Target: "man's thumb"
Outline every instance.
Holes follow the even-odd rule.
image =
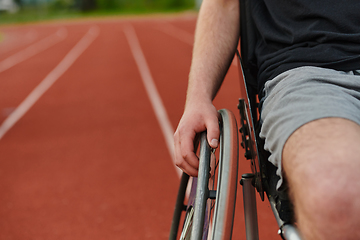
[[[213,122],[209,124],[208,123],[207,130],[207,139],[209,144],[211,148],[217,148],[219,143],[219,139],[220,133],[219,125],[217,119]]]

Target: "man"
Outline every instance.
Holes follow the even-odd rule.
[[[358,70],[360,66],[360,0],[251,0],[251,12],[260,37],[256,45],[256,54],[259,71],[259,95],[262,103],[261,114],[262,127],[260,136],[265,139],[265,149],[271,153],[269,160],[276,166],[281,179],[278,184],[279,189],[289,188],[291,198],[294,204],[297,222],[303,237],[308,240],[317,239],[360,239],[360,158],[360,78]],[[218,115],[212,101],[220,86],[233,57],[239,38],[239,0],[204,0],[199,13],[196,31],[185,109],[174,136],[176,165],[191,176],[197,176],[198,160],[194,152],[193,140],[197,133],[207,130],[209,143],[212,148],[217,148],[219,138]]]

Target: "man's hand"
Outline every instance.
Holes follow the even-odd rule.
[[[175,153],[175,162],[177,166],[190,176],[197,176],[198,173],[199,161],[194,151],[194,142],[196,138],[196,135],[204,131],[207,131],[207,137],[210,147],[217,148],[220,133],[219,126],[219,114],[216,109],[210,101],[197,101],[190,103],[188,102],[183,115],[180,121],[177,129],[174,135]]]

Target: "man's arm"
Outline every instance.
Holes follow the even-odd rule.
[[[197,133],[207,130],[207,136],[209,144],[213,148],[217,147],[220,133],[218,123],[218,114],[212,102],[222,82],[234,56],[239,38],[240,23],[239,12],[239,0],[203,0],[199,15],[195,34],[195,38],[192,61],[189,77],[189,82],[184,112],[174,136],[175,144],[175,159],[176,165],[191,176],[197,176],[199,162],[194,152],[194,140]]]

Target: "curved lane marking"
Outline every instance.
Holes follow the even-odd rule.
[[[163,22],[162,24],[158,24],[155,28],[160,31],[187,44],[191,46],[193,46],[194,42],[194,34],[192,34],[186,31],[167,22]],[[237,58],[235,55],[231,64],[236,67],[237,67]]]
[[[161,31],[164,33],[192,46],[193,46],[194,40],[194,34],[192,34],[184,30],[174,26],[175,25],[166,22],[162,22],[164,23],[159,24],[155,27],[156,29]]]
[[[125,25],[123,30],[127,39],[132,53],[138,68],[144,85],[152,106],[158,121],[164,137],[169,152],[173,162],[174,162],[174,142],[173,137],[174,131],[161,98],[158,92],[147,63],[135,31],[131,24]],[[174,165],[177,175],[181,176],[182,172],[179,168],[175,167],[175,163]]]
[[[49,36],[33,44],[21,51],[7,58],[0,62],[0,72],[2,72],[14,66],[19,63],[24,61],[37,54],[49,48],[59,42],[63,40],[67,37],[67,30],[64,28],[60,28],[56,33]]]
[[[38,33],[37,31],[33,29],[29,29],[27,32],[23,33],[15,32],[16,33],[10,32],[11,33],[3,32],[4,37],[2,42],[0,42],[0,54],[3,54],[16,49],[24,45],[29,44],[35,41],[38,37]]]
[[[58,79],[64,74],[77,59],[90,45],[96,38],[99,34],[100,31],[98,26],[92,26],[89,30],[82,38],[67,54],[63,59],[42,81],[25,99],[4,121],[0,127],[0,140],[15,124],[36,102],[56,81]]]

